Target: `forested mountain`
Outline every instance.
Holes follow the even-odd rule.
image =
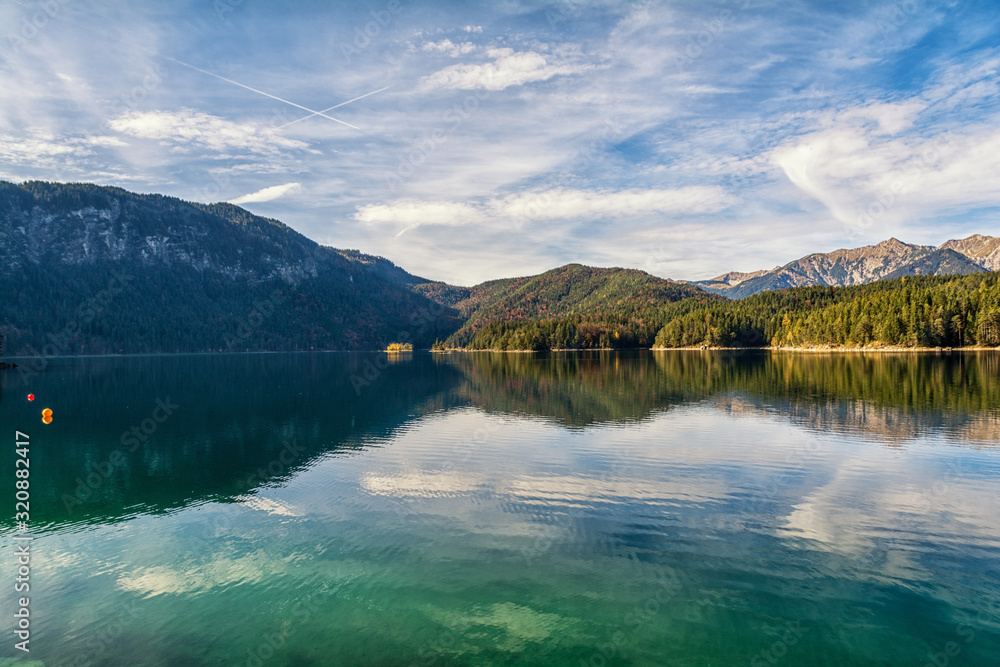
[[[409,289],[407,283],[423,282],[382,259],[320,246],[276,220],[259,217],[230,204],[200,205],[158,195],[137,195],[121,189],[90,185],[29,182],[18,185],[0,181],[0,259],[7,268],[0,279],[5,298],[0,302],[0,317],[7,339],[7,351],[10,355],[324,349],[374,349],[401,338],[424,347],[458,328],[456,313]]]
[[[687,298],[642,312],[646,323],[660,324],[653,343],[657,348],[698,347],[933,347],[1000,346],[1000,273],[991,272],[977,275],[908,277],[849,287],[804,287],[765,292],[740,300]],[[569,348],[624,348],[645,346],[645,328],[629,328],[627,321],[605,318],[599,327],[591,319],[578,317],[492,321],[478,330],[465,345],[470,349],[535,350]]]
[[[893,238],[875,245],[824,253],[816,253],[771,270],[748,273],[731,272],[710,280],[693,282],[706,290],[731,298],[740,299],[760,292],[802,286],[849,286],[898,277],[924,275],[964,275],[1000,268],[1000,239],[976,235],[966,239],[949,241],[938,247],[907,244]]]
[[[597,268],[571,264],[534,276],[491,281],[468,288],[468,295],[454,304],[466,322],[446,343],[453,346],[471,346],[475,348],[541,347],[609,347],[620,341],[619,346],[649,345],[673,302],[693,298],[698,302],[714,301],[718,299],[693,286],[652,276],[640,270],[613,268]],[[532,331],[514,332],[514,336],[522,336],[521,342],[511,342],[505,331],[525,320],[560,331],[560,336],[533,337]]]
[[[337,253],[349,260],[365,267],[375,274],[392,283],[406,287],[411,289],[418,285],[431,284],[427,279],[414,276],[392,262],[382,257],[364,254],[357,250],[336,249]]]
[[[935,346],[1000,345],[1000,299],[997,274],[981,272],[1000,267],[1000,239],[978,235],[933,247],[910,245],[894,239],[873,246],[810,256],[770,271],[725,274],[704,288],[745,299],[735,302],[691,284],[659,278],[638,270],[567,265],[533,276],[495,280],[465,288],[412,275],[385,258],[321,246],[276,220],[260,217],[231,204],[199,205],[172,198],[91,185],[29,182],[18,185],[0,181],[0,259],[7,268],[0,280],[6,298],[0,301],[0,333],[5,334],[8,355],[330,349],[381,349],[391,342],[487,349],[625,348],[653,346],[874,345]],[[978,274],[934,278],[934,274]],[[825,286],[784,288],[802,283]]]
[[[657,347],[718,346],[923,346],[927,347],[1000,346],[1000,272],[976,275],[908,277],[851,287],[807,287],[757,294],[740,301],[724,301],[693,309],[667,323],[655,338]]]

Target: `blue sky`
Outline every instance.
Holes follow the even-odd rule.
[[[999,235],[1000,193],[1000,5],[993,2],[762,2],[447,2],[392,0],[347,3],[244,0],[157,3],[72,0],[0,0],[0,178],[93,182],[205,202],[229,200],[281,221],[321,243],[386,256],[415,274],[460,284],[538,272],[570,262],[639,268],[664,277],[701,280],[727,271],[770,268],[812,252],[874,243],[890,237],[931,245],[976,233]]]

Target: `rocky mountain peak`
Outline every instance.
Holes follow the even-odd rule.
[[[918,246],[905,243],[893,237],[889,239],[881,242],[872,247],[885,251],[896,252],[904,252],[919,247]]]
[[[941,249],[953,250],[968,257],[987,270],[1000,270],[1000,238],[977,234],[973,234],[966,238],[949,240],[940,246]]]
[[[873,245],[812,254],[773,270],[750,274],[728,273],[712,280],[696,282],[703,289],[732,298],[742,298],[763,291],[810,285],[844,286],[862,284],[884,279],[916,275],[944,275],[963,274],[1000,269],[1000,238],[974,235],[966,239],[949,241],[937,247],[906,243],[894,237]]]

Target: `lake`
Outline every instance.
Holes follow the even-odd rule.
[[[824,354],[644,351],[529,354],[265,354],[53,359],[32,378],[5,370],[0,408],[5,437],[2,612],[6,618],[0,665],[400,665],[751,665],[998,665],[1000,649],[1000,354]],[[30,655],[14,649],[15,575],[15,430],[30,436]],[[43,425],[40,411],[52,408],[53,423]]]

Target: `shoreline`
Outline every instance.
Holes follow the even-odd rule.
[[[434,353],[440,353],[461,352],[465,353],[480,352],[524,353],[551,352],[575,352],[598,351],[627,351],[648,350],[654,348],[556,348],[540,350],[530,350],[514,349],[510,350],[498,349],[472,349],[462,348],[432,349],[428,351]]]
[[[117,353],[93,354],[64,354],[52,356],[30,356],[18,355],[4,356],[6,360],[27,361],[37,359],[65,359],[98,358],[122,359],[139,357],[245,355],[296,354],[383,354],[395,356],[417,352],[429,352],[434,354],[487,352],[495,353],[580,352],[648,351],[655,352],[684,351],[740,351],[749,352],[754,351],[810,353],[875,352],[883,353],[974,352],[1000,352],[1000,347],[967,346],[963,347],[814,347],[712,347],[690,346],[672,348],[660,347],[638,348],[562,348],[546,350],[503,350],[497,349],[471,350],[462,348],[434,349],[423,348],[397,353],[384,350],[273,350],[239,351]],[[18,363],[8,363],[5,369],[1,364],[0,371],[19,367]]]
[[[963,347],[910,347],[894,346],[872,347],[799,347],[777,346],[747,347],[723,347],[689,346],[685,347],[616,348],[563,348],[543,350],[521,350],[449,348],[442,350],[429,350],[433,353],[472,353],[479,352],[502,353],[571,352],[602,351],[636,351],[647,350],[653,352],[686,351],[736,351],[751,352],[755,351],[809,353],[844,353],[849,352],[906,353],[979,352],[1000,351],[1000,347],[967,346]]]
[[[648,348],[652,351],[669,351],[673,350],[686,351],[733,351],[737,350],[748,351],[793,352],[827,353],[834,352],[918,352],[922,353],[931,352],[1000,351],[1000,347],[967,346],[963,347],[928,347],[916,346],[912,347],[894,346],[866,347],[826,346],[793,347],[783,346],[740,347],[679,347],[675,348],[659,347]]]

